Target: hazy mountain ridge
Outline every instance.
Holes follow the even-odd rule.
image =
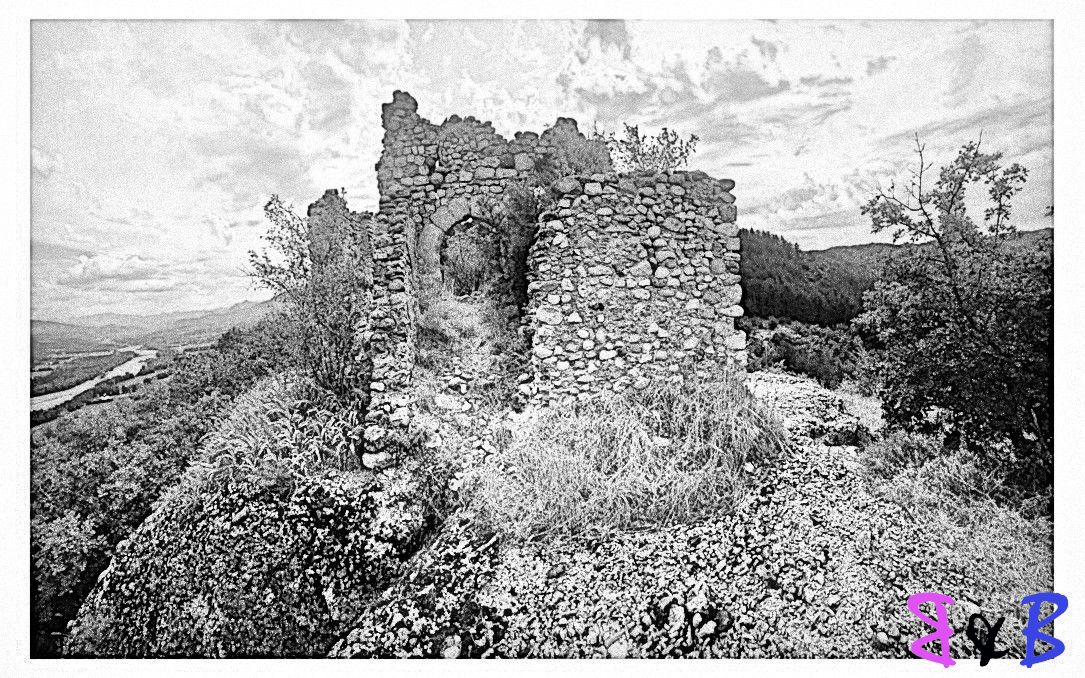
[[[136,344],[161,347],[210,342],[232,327],[251,325],[278,308],[281,302],[273,299],[260,302],[244,301],[230,306],[202,311],[184,311],[147,315],[108,313],[93,314],[64,322],[51,320],[31,320],[32,355],[35,359],[49,354],[105,350]]]

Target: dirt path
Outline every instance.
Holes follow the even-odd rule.
[[[403,580],[383,593],[357,622],[357,627],[333,649],[332,656],[750,657],[906,657],[911,640],[927,632],[905,608],[906,597],[918,591],[943,591],[958,599],[951,618],[960,629],[978,597],[965,565],[931,557],[925,547],[932,537],[901,508],[870,494],[857,471],[856,421],[836,396],[804,378],[758,373],[749,379],[752,393],[777,407],[793,439],[792,454],[775,466],[754,471],[753,490],[732,514],[714,521],[647,532],[622,533],[603,542],[561,542],[544,545],[509,545],[471,532],[469,515],[453,516],[437,541],[414,559]],[[1020,623],[1009,618],[999,644],[1018,642]],[[960,632],[954,639],[955,657],[972,654]],[[991,620],[1006,611],[987,611]]]

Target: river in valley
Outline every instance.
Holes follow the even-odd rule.
[[[147,349],[140,346],[131,346],[117,350],[121,351],[130,350],[137,353],[135,357],[103,374],[88,380],[66,390],[45,394],[31,398],[31,412],[45,410],[64,404],[80,394],[92,388],[102,382],[115,377],[130,376],[138,373],[146,362],[157,356],[158,351],[154,349]]]

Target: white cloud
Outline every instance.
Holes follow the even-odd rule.
[[[64,275],[57,281],[62,284],[80,286],[94,285],[106,281],[133,281],[157,278],[161,272],[160,267],[138,256],[107,253],[106,254],[84,255],[79,256],[78,262]]]
[[[43,179],[48,179],[53,173],[62,168],[63,162],[61,156],[49,154],[35,146],[31,150],[31,157],[32,171]]]
[[[618,130],[622,121],[640,123],[646,132],[663,125],[702,137],[694,167],[735,179],[741,225],[776,231],[809,247],[869,241],[872,237],[858,210],[867,184],[897,172],[910,157],[910,134],[920,129],[936,161],[946,161],[960,144],[978,134],[1032,170],[1016,214],[1028,225],[1048,224],[1036,215],[1051,201],[1051,24],[1040,22],[470,22],[35,22],[33,46],[33,237],[99,255],[74,262],[54,248],[34,253],[34,311],[54,315],[123,306],[138,312],[220,305],[258,296],[242,273],[248,249],[259,245],[262,204],[275,192],[303,208],[327,187],[346,187],[353,209],[376,208],[375,165],[381,151],[380,105],[402,88],[418,99],[421,114],[438,123],[452,113],[490,119],[503,135],[524,129],[540,131],[560,115]]]

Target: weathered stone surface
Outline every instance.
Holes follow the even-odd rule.
[[[514,169],[517,171],[526,171],[533,170],[535,166],[535,162],[532,156],[526,153],[520,153],[515,156],[514,163]]]
[[[571,177],[564,177],[555,181],[552,185],[552,189],[559,194],[577,194],[581,192],[582,188],[580,183],[575,179]]]
[[[563,315],[559,309],[549,306],[537,308],[535,316],[540,322],[551,325],[557,325],[562,323],[563,319]]]
[[[728,349],[736,351],[744,350],[746,347],[746,337],[745,332],[739,331],[729,336],[725,341],[725,344]]]

